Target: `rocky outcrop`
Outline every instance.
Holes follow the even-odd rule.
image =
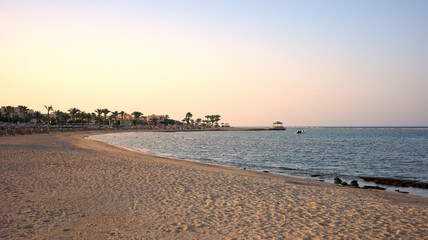
[[[334,184],[341,184],[342,182],[342,180],[340,178],[336,177],[334,179]]]
[[[350,183],[351,188],[352,187],[354,187],[358,188],[359,186],[358,182],[356,180],[352,180]]]
[[[428,189],[428,183],[421,182],[409,180],[405,180],[388,178],[384,178],[368,177],[361,176],[359,177],[365,181],[368,181],[373,182],[377,184],[392,186],[399,187],[410,187],[419,188]]]

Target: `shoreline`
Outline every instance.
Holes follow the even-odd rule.
[[[204,164],[211,166],[220,166],[250,171],[261,172],[273,174],[281,176],[289,177],[293,178],[304,179],[315,181],[319,181],[334,184],[334,177],[326,178],[326,175],[317,174],[314,176],[310,175],[306,176],[298,176],[290,174],[277,172],[262,168],[258,169],[254,169],[240,168],[236,166],[202,162],[197,160],[178,158],[171,156],[165,156],[165,154],[161,154],[152,152],[146,152],[118,145],[101,140],[95,139],[91,139],[88,137],[87,139],[89,140],[102,142],[113,146],[140,153],[152,156],[157,156],[163,158],[179,160]],[[386,185],[374,182],[375,181],[367,181],[363,178],[378,179],[388,179],[383,177],[363,177],[359,176],[355,178],[348,178],[343,181],[357,180],[360,186],[355,188],[349,185],[342,186],[344,187],[356,189],[377,189],[389,192],[397,192],[401,194],[408,194],[426,198],[428,198],[428,190],[422,187],[418,188],[413,187],[409,186],[402,186]],[[104,133],[98,132],[91,134],[91,136],[109,134],[121,133],[113,131]],[[169,131],[125,131],[128,132],[171,132]],[[259,129],[245,128],[241,131],[258,131]],[[422,185],[426,185],[427,183],[416,181],[411,181],[412,183]],[[398,182],[401,181],[407,181],[400,179],[390,179]],[[335,177],[343,178],[339,172]],[[240,131],[235,129],[236,128],[231,128],[229,131]],[[334,185],[341,186],[343,185],[338,184]],[[172,131],[175,132],[183,132],[181,131]],[[229,130],[220,130],[223,131],[227,131]]]
[[[8,239],[41,238],[130,238],[183,239],[268,238],[394,238],[407,238],[422,239],[428,234],[428,198],[383,191],[345,188],[328,183],[273,174],[160,157],[130,151],[101,142],[83,139],[87,136],[108,132],[92,132],[58,133],[0,138],[1,181],[2,193],[0,197],[1,220],[0,237]]]
[[[144,157],[167,161],[169,160],[175,163],[211,168],[218,170],[232,171],[241,174],[257,177],[263,177],[273,179],[281,179],[286,181],[299,182],[301,181],[305,183],[317,185],[318,183],[322,185],[326,183],[330,187],[336,187],[340,189],[344,189],[346,191],[362,191],[362,193],[373,194],[377,197],[381,196],[387,199],[392,199],[405,202],[409,202],[419,204],[428,207],[428,199],[427,197],[411,194],[405,194],[388,190],[355,188],[348,186],[343,186],[325,181],[321,181],[314,179],[288,175],[284,175],[273,172],[268,172],[261,170],[242,169],[237,167],[214,164],[206,163],[195,161],[170,157],[162,156],[155,153],[148,153],[120,146],[97,140],[93,140],[88,138],[90,136],[114,133],[118,133],[115,131],[106,133],[94,132],[87,132],[87,136],[79,136],[79,140],[93,141],[104,145],[104,147],[117,149],[138,154]],[[259,130],[244,130],[242,131],[257,131]],[[135,132],[131,130],[125,132]],[[231,129],[230,131],[236,131]]]

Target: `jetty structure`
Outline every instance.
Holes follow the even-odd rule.
[[[273,121],[273,126],[268,130],[286,130],[286,129],[283,125],[283,123],[279,121],[275,121],[274,123]]]

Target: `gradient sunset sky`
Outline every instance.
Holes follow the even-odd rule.
[[[128,112],[140,111],[146,114],[167,114],[180,121],[188,111],[192,112],[195,118],[211,114],[220,114],[223,122],[228,122],[233,126],[266,126],[277,120],[283,121],[286,126],[428,126],[428,1],[407,0],[351,1],[106,1],[0,1],[0,105],[23,105],[46,113],[43,106],[52,104],[54,109],[66,110],[74,106],[89,113],[99,108]]]

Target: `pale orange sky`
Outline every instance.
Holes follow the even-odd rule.
[[[75,1],[68,3],[53,1],[0,1],[0,78],[1,84],[0,105],[25,105],[33,109],[45,112],[43,106],[52,104],[54,109],[66,110],[74,106],[89,113],[99,108],[128,112],[140,111],[146,114],[167,114],[180,121],[188,111],[192,112],[195,118],[211,114],[220,114],[223,121],[235,126],[265,126],[278,119],[289,126],[428,126],[427,96],[428,84],[428,30],[421,24],[428,22],[426,2],[415,1],[412,6],[397,2],[384,6],[389,1],[346,3],[333,1],[321,6],[315,1],[302,1],[306,4],[279,1],[266,4],[250,1],[229,3],[221,1],[210,3],[161,1],[156,3],[128,1],[115,2],[93,1]]]

